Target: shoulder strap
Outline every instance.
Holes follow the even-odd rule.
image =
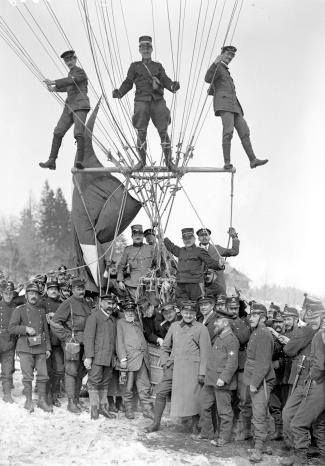
[[[69,301],[70,308],[71,314],[71,327],[72,335],[72,339],[74,339],[74,329],[73,314],[73,310],[72,305],[70,299]]]
[[[141,62],[148,72],[153,79],[153,76],[151,72],[148,67],[147,67],[145,63]]]

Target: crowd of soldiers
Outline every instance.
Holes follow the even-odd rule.
[[[285,305],[284,310],[272,303],[269,308],[257,301],[245,302],[238,295],[226,296],[223,257],[238,255],[239,249],[238,234],[233,227],[229,232],[232,238],[231,249],[213,245],[210,239],[211,230],[202,228],[197,231],[199,245],[195,245],[195,234],[192,228],[182,229],[183,246],[177,246],[165,237],[166,250],[173,254],[176,286],[175,293],[163,301],[155,294],[146,293],[136,284],[150,270],[157,251],[156,237],[153,229],[143,230],[141,225],[132,225],[131,230],[133,244],[125,247],[115,277],[97,297],[88,297],[84,280],[77,276],[70,278],[64,265],[48,276],[38,275],[25,285],[25,294],[4,276],[0,282],[0,355],[3,401],[13,404],[12,389],[16,354],[19,358],[26,409],[33,413],[32,384],[36,370],[37,406],[48,413],[61,405],[61,387],[63,378],[68,411],[77,414],[88,408],[80,398],[83,378],[87,375],[91,419],[96,420],[101,416],[114,419],[118,410],[124,411],[126,418],[134,420],[136,407],[134,399],[138,396],[143,415],[152,421],[144,430],[151,432],[159,430],[166,404],[170,399],[170,415],[181,419],[197,440],[210,441],[218,448],[232,441],[235,431],[237,440],[253,439],[254,445],[250,457],[251,462],[261,462],[264,453],[270,453],[267,443],[271,415],[275,428],[271,440],[284,440],[282,465],[307,464],[307,454],[312,440],[319,456],[319,464],[325,464],[325,310],[320,300],[305,297],[302,315],[296,308]],[[162,373],[153,395],[148,344],[159,348]]]

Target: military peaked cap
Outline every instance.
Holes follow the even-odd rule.
[[[297,309],[293,307],[288,307],[288,306],[284,309],[283,316],[284,317],[294,317],[298,319],[299,319],[299,314]]]
[[[29,282],[26,287],[26,293],[29,292],[34,291],[40,294],[41,294],[41,292],[39,286],[37,282]]]
[[[201,296],[198,300],[199,305],[202,305],[206,303],[213,303],[214,305],[215,301],[215,298],[213,296],[209,296],[210,295],[206,296]]]
[[[144,44],[148,44],[152,45],[152,37],[148,35],[143,35],[145,36],[140,36],[139,39],[139,45]]]
[[[217,296],[216,302],[217,306],[219,304],[226,304],[227,296],[222,294],[221,294]]]
[[[76,55],[74,50],[70,50],[63,52],[60,57],[65,60],[71,58],[71,57],[75,57],[76,59]]]
[[[184,300],[181,304],[181,311],[185,311],[184,310],[196,312],[196,303],[194,301],[188,300]]]
[[[252,305],[251,310],[251,314],[261,314],[267,315],[267,310],[265,306],[265,305],[255,302]]]
[[[137,233],[143,233],[143,229],[142,225],[138,224],[136,224],[131,226],[131,230],[132,234]]]
[[[13,281],[2,281],[0,285],[0,291],[5,292],[11,292],[15,290],[14,283]]]
[[[50,277],[47,282],[47,289],[53,287],[57,287],[58,289],[58,281],[56,277]]]
[[[223,46],[221,50],[221,53],[228,52],[235,54],[237,52],[237,48],[231,45],[227,45],[229,46]]]
[[[226,300],[226,304],[228,307],[235,306],[233,307],[238,307],[239,305],[239,298],[236,296],[230,296],[232,297],[227,297]]]
[[[197,236],[202,235],[209,235],[210,237],[211,233],[211,230],[207,228],[202,228],[200,229],[196,232]]]
[[[184,228],[181,230],[182,236],[183,237],[190,236],[194,236],[194,229],[192,228]]]
[[[71,287],[85,287],[85,282],[82,278],[76,277],[71,280]]]
[[[175,309],[176,307],[176,303],[168,303],[161,306],[161,311],[162,313],[169,312],[177,309]]]
[[[144,237],[148,236],[149,235],[154,235],[155,237],[155,233],[154,229],[150,228],[148,230],[147,228],[144,232]]]

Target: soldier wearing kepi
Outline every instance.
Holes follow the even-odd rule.
[[[90,310],[85,297],[85,282],[79,278],[74,278],[71,283],[72,291],[72,296],[61,303],[50,322],[50,325],[53,332],[63,343],[65,347],[72,338],[80,344],[80,349],[77,357],[72,358],[65,348],[65,391],[68,397],[68,404],[67,408],[70,412],[78,414],[82,409],[79,398],[82,381],[87,372],[83,364],[84,348],[84,330],[87,318],[90,314]]]
[[[289,383],[292,363],[292,359],[284,353],[284,346],[295,334],[298,328],[297,324],[299,319],[298,311],[292,307],[287,307],[283,313],[276,312],[273,321],[273,329],[278,333],[275,337],[275,342],[273,358],[273,365],[275,370],[276,382],[271,392],[269,406],[270,411],[275,423],[275,432],[271,439],[274,440],[281,440],[283,437],[283,431],[282,412],[292,388],[292,384]]]
[[[239,250],[240,242],[235,228],[230,227],[228,231],[229,234],[232,239],[232,248],[225,248],[219,245],[215,245],[211,243],[211,230],[207,228],[203,228],[199,229],[196,233],[198,237],[199,241],[199,247],[205,249],[213,259],[217,260],[221,257],[230,257],[239,255]],[[223,270],[221,270],[216,273],[217,275],[215,282],[216,282],[217,290],[218,294],[226,294],[226,284]]]
[[[255,444],[254,449],[250,457],[250,462],[261,462],[265,442],[267,438],[268,426],[268,404],[270,392],[275,380],[274,370],[272,364],[272,357],[274,345],[273,338],[271,334],[264,324],[267,318],[267,308],[262,304],[254,303],[252,307],[249,319],[251,327],[253,331],[250,338],[247,349],[247,358],[244,371],[244,381],[250,394],[252,405],[252,420],[254,427],[254,438]]]
[[[256,157],[251,144],[249,128],[243,116],[243,110],[237,98],[234,84],[230,74],[228,66],[234,57],[237,50],[235,46],[223,46],[219,55],[209,68],[205,76],[205,81],[210,84],[208,94],[214,96],[214,112],[216,116],[220,116],[222,120],[223,132],[222,144],[224,160],[224,168],[228,170],[233,168],[230,157],[231,149],[231,142],[233,135],[234,127],[240,138],[244,149],[249,159],[251,169],[267,163],[267,159],[261,160]]]
[[[211,346],[209,334],[207,328],[203,325],[195,321],[196,311],[196,302],[184,301],[181,307],[182,321],[173,323],[170,327],[164,341],[161,351],[161,364],[164,369],[163,377],[156,390],[156,399],[154,411],[154,422],[146,428],[146,432],[151,432],[159,430],[161,419],[166,403],[167,396],[171,393],[171,416],[182,417],[187,417],[192,416],[193,424],[193,432],[196,433],[198,420],[199,408],[199,395],[204,382],[207,360]]]
[[[13,400],[11,396],[11,391],[12,375],[14,371],[14,362],[16,339],[13,335],[10,335],[8,327],[13,311],[16,306],[13,302],[14,292],[14,283],[10,281],[1,283],[0,292],[1,297],[0,306],[0,353],[1,375],[3,391],[3,401],[9,403],[13,403]]]
[[[52,350],[51,355],[47,360],[47,364],[49,379],[47,386],[47,398],[48,404],[52,404],[57,407],[61,406],[58,396],[60,392],[60,382],[64,374],[64,355],[60,340],[58,338],[53,332],[50,327],[50,335]],[[46,318],[49,324],[60,304],[58,282],[55,276],[47,279],[46,288],[47,295],[44,299],[43,303],[45,307]]]
[[[13,335],[18,335],[16,350],[20,360],[20,365],[23,376],[24,393],[26,397],[24,408],[33,413],[32,390],[32,382],[34,378],[34,370],[38,371],[36,378],[38,389],[38,407],[47,412],[52,412],[53,410],[46,402],[46,384],[48,380],[48,376],[46,360],[51,355],[51,346],[48,326],[45,315],[44,309],[38,306],[38,302],[40,297],[40,291],[37,283],[29,283],[26,287],[26,295],[27,303],[18,307],[13,311],[9,326],[9,332]]]
[[[308,463],[307,452],[310,445],[310,428],[313,427],[313,434],[320,452],[319,464],[325,464],[325,399],[324,395],[325,391],[325,348],[323,339],[325,335],[325,310],[313,313],[314,326],[316,326],[316,321],[319,320],[320,331],[317,332],[313,338],[311,345],[310,360],[310,370],[306,379],[304,389],[304,395],[300,403],[296,408],[294,415],[290,422],[290,433],[294,449],[294,454],[280,463],[287,466],[298,465],[304,465]]]
[[[132,225],[131,228],[133,244],[125,247],[122,256],[118,265],[118,270],[117,279],[118,285],[121,291],[127,291],[133,300],[138,300],[137,292],[139,283],[141,277],[145,276],[152,266],[154,258],[154,246],[142,243],[144,237],[142,225]]]
[[[293,432],[292,425],[295,426],[295,418],[301,404],[306,397],[306,380],[308,380],[311,364],[311,346],[314,336],[319,329],[325,312],[322,303],[310,305],[306,312],[305,316],[306,326],[298,328],[296,333],[290,339],[284,347],[284,352],[289,356],[293,358],[292,367],[289,381],[292,385],[292,391],[282,412],[283,422],[283,432],[286,445],[289,449],[294,448],[294,450],[288,459],[284,460],[282,464],[305,464],[306,456],[306,450],[308,447],[308,442],[306,445],[306,437],[303,429],[298,433],[303,435],[303,440],[301,446],[294,437]],[[317,425],[313,435],[317,438]],[[298,417],[298,423],[301,423],[301,417]]]
[[[224,265],[221,259],[216,260],[212,258],[206,250],[195,245],[194,228],[182,228],[182,238],[184,243],[184,247],[180,247],[171,242],[168,238],[164,238],[164,243],[168,251],[178,258],[178,265],[176,277],[177,286],[176,289],[176,300],[179,301],[186,299],[196,301],[200,296],[204,295],[204,266],[217,270],[224,270]]]
[[[56,170],[56,162],[63,137],[74,123],[74,135],[77,145],[76,168],[84,168],[82,163],[84,156],[84,131],[87,114],[90,109],[89,99],[87,93],[88,83],[88,79],[84,70],[76,65],[77,61],[77,57],[74,50],[70,50],[62,53],[61,57],[69,69],[68,77],[55,80],[51,80],[47,79],[44,81],[50,93],[51,92],[67,92],[67,97],[63,112],[54,131],[52,145],[50,155],[47,162],[38,164],[43,168],[48,168],[52,170]]]
[[[215,301],[213,297],[207,296],[205,297],[201,297],[198,301],[200,312],[199,316],[197,320],[205,325],[208,330],[211,342],[213,344],[217,334],[215,331],[215,323],[218,318],[214,310]]]
[[[152,61],[151,57],[152,53],[152,38],[149,36],[141,36],[139,39],[139,51],[142,57],[142,61],[132,63],[129,69],[126,77],[119,89],[113,90],[113,98],[121,99],[126,93],[130,91],[135,83],[136,89],[134,104],[134,114],[132,120],[133,125],[137,131],[137,147],[140,160],[133,168],[135,170],[140,170],[146,165],[146,153],[147,145],[146,140],[148,124],[151,119],[158,131],[160,137],[166,165],[171,170],[175,170],[176,168],[172,161],[171,150],[171,142],[167,130],[170,120],[170,113],[163,96],[165,88],[174,94],[179,90],[180,86],[177,81],[173,81],[167,76],[163,67],[160,63]]]
[[[112,315],[113,308],[111,306],[111,295],[102,295],[99,299],[96,311],[91,314],[87,320],[84,332],[84,339],[85,357],[84,364],[88,372],[88,386],[91,411],[91,419],[98,419],[100,414],[107,418],[113,418],[117,417],[113,413],[109,412],[108,399],[108,386],[112,376],[116,339],[116,323],[115,319]]]
[[[211,410],[215,401],[220,422],[218,439],[213,443],[217,446],[223,446],[230,441],[232,428],[233,416],[233,412],[231,404],[232,395],[232,391],[236,389],[237,382],[236,377],[236,372],[238,365],[238,356],[239,344],[230,327],[228,319],[224,317],[220,317],[214,322],[215,332],[215,337],[212,349],[208,359],[204,386],[200,395],[200,420],[202,429],[201,434],[201,438],[212,438],[213,432],[211,417]]]

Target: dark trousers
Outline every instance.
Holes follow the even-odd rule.
[[[36,378],[36,383],[46,383],[49,379],[47,370],[46,357],[46,353],[36,354],[21,352],[20,351],[19,355],[21,371],[23,376],[22,381],[23,381],[23,385],[29,387],[34,378],[34,369],[37,373]]]
[[[154,125],[158,129],[159,134],[167,132],[167,128],[170,122],[170,112],[166,105],[165,99],[161,99],[156,101],[153,100],[144,102],[140,101],[134,101],[134,114],[132,118],[132,122],[134,127],[140,132],[144,135],[146,135],[147,128],[150,120],[151,119]]]
[[[274,420],[276,427],[282,428],[283,423],[282,420],[282,411],[286,403],[290,393],[292,386],[293,385],[285,384],[274,385],[270,395],[269,406],[269,410]]]
[[[249,386],[247,386],[247,390],[250,396],[252,404],[252,421],[254,428],[254,437],[255,443],[260,448],[267,439],[268,429],[268,406],[269,398],[272,387],[272,383],[266,383],[266,385],[262,384],[261,385],[256,392],[252,393],[249,389]]]
[[[163,376],[160,382],[157,386],[156,391],[156,399],[160,399],[164,401],[166,401],[167,397],[171,394],[172,390],[173,368],[173,364],[169,367],[164,369]]]
[[[308,390],[308,384],[301,389],[300,403],[296,407],[292,416],[289,423],[290,435],[293,440],[293,444],[295,451],[302,451],[307,452],[310,442],[310,429],[313,425],[313,432],[318,448],[320,448],[322,455],[325,455],[324,415],[325,405],[325,383],[316,384],[316,382],[312,382]],[[286,409],[286,414],[288,413],[288,409]],[[293,404],[291,399],[291,401],[291,407]]]
[[[250,419],[252,415],[251,399],[250,396],[249,391],[246,384],[244,382],[244,377],[243,379],[244,371],[238,371],[237,376],[237,397],[239,400],[238,406],[241,418],[242,417],[248,418]]]
[[[80,345],[79,359],[75,361],[70,361],[65,358],[65,391],[69,399],[70,398],[78,398],[79,396],[83,377],[88,373],[83,363],[84,346]]]
[[[293,437],[292,437],[290,424],[296,413],[304,397],[304,385],[300,384],[295,387],[295,389],[288,398],[287,402],[282,412],[283,426],[283,435],[286,443],[291,446],[293,445]]]
[[[143,360],[142,365],[138,371],[129,371],[127,375],[127,381],[124,395],[124,399],[126,403],[132,403],[133,397],[133,388],[135,382],[136,386],[141,404],[144,405],[151,404],[151,398],[150,393],[151,389],[151,385],[149,377],[148,369]]]
[[[176,291],[175,293],[175,297],[178,303],[184,299],[189,299],[195,301],[197,301],[199,297],[203,296],[203,284],[197,283],[177,283]]]
[[[91,368],[88,372],[88,383],[89,391],[94,390],[96,391],[101,390],[108,390],[109,383],[112,377],[112,367],[108,366],[99,365],[94,363],[93,362]]]
[[[60,381],[64,373],[64,354],[63,350],[61,346],[52,346],[51,356],[47,360],[47,367],[48,371],[49,379],[47,387],[47,392],[55,393],[59,393],[60,389]]]
[[[74,123],[74,137],[83,136],[84,132],[85,124],[88,110],[79,110],[72,112],[65,106],[57,125],[54,130],[54,133],[63,137]]]
[[[216,403],[217,413],[219,420],[219,438],[229,441],[231,437],[232,426],[233,422],[233,412],[231,404],[232,396],[232,391],[230,390],[221,389],[205,385],[204,386],[200,394],[200,423],[202,428],[201,435],[208,438],[213,438],[214,434],[214,431],[212,419],[212,411],[214,403]]]
[[[222,140],[223,144],[230,144],[233,136],[234,129],[236,129],[238,135],[241,140],[246,137],[246,138],[250,136],[249,128],[242,114],[240,113],[236,113],[225,111],[219,111],[222,120],[223,130],[223,138]]]
[[[14,371],[14,361],[15,349],[14,349],[3,352],[0,352],[1,375],[2,383],[3,385],[7,383],[11,383],[12,379],[12,375]]]

